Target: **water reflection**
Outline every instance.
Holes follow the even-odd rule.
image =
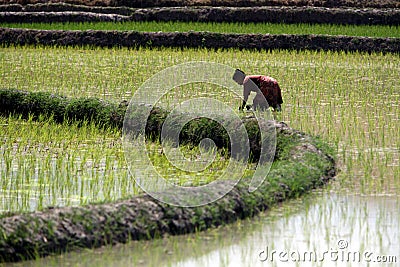
[[[153,241],[135,242],[110,248],[103,248],[95,250],[88,250],[16,264],[20,266],[41,266],[45,265],[82,266],[204,266],[283,266],[336,266],[373,265],[374,261],[383,260],[400,262],[400,254],[398,249],[400,245],[400,198],[396,196],[365,196],[353,194],[335,193],[326,190],[321,192],[314,192],[304,198],[290,201],[250,220],[240,221],[228,226],[192,235],[170,237]],[[379,258],[376,256],[388,256]]]

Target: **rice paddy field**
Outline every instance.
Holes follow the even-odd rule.
[[[206,266],[216,262],[221,266],[261,266],[278,265],[283,262],[267,253],[267,247],[271,250],[316,251],[322,254],[324,250],[344,252],[373,252],[374,256],[387,255],[386,262],[400,262],[399,248],[400,190],[400,83],[400,57],[396,54],[378,54],[275,50],[269,51],[185,49],[97,49],[81,47],[58,48],[54,47],[1,47],[0,52],[0,88],[13,88],[30,91],[46,91],[73,97],[90,96],[115,101],[129,100],[142,83],[161,70],[174,65],[191,61],[217,62],[241,69],[250,74],[265,74],[276,78],[280,84],[284,101],[283,112],[277,115],[277,119],[286,122],[292,127],[314,135],[318,135],[337,148],[339,175],[327,188],[312,193],[305,198],[294,200],[250,220],[240,221],[232,225],[189,236],[171,237],[151,242],[133,242],[129,245],[52,257],[22,264],[34,266],[67,264],[81,266],[88,264],[121,266],[130,263],[140,266]],[[81,127],[76,125],[56,124],[49,120],[24,120],[14,117],[0,117],[0,213],[37,210],[47,206],[80,205],[92,202],[111,201],[141,193],[127,169],[122,149],[121,132],[114,129],[99,129],[88,123]],[[326,259],[318,262],[302,261],[302,265],[351,265],[351,261]],[[168,169],[165,160],[156,156],[159,144],[151,144],[156,162],[163,169]],[[201,95],[196,86],[185,88],[184,95],[197,97]],[[217,171],[225,167],[223,154],[212,168]],[[223,89],[209,91],[207,96],[217,98],[224,94]],[[380,262],[376,256],[371,263]],[[198,153],[187,148],[187,153]]]
[[[206,31],[222,33],[249,33],[272,34],[310,34],[333,35],[358,36],[379,37],[400,37],[400,31],[399,26],[371,25],[346,25],[324,24],[295,24],[273,23],[215,23],[193,22],[180,22],[176,21],[168,22],[141,22],[129,21],[131,22],[112,23],[112,22],[58,23],[0,23],[0,27],[11,28],[21,28],[47,30],[112,30],[125,31],[154,32],[169,32]]]

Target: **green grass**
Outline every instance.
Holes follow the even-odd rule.
[[[126,22],[120,23],[100,22],[94,23],[35,23],[31,24],[27,23],[1,23],[0,27],[15,28],[44,29],[42,30],[108,30],[129,31],[152,32],[171,32],[204,31],[224,33],[240,33],[283,34],[311,34],[334,35],[361,36],[376,37],[400,37],[400,30],[398,26],[388,26],[376,25],[372,26],[364,25],[340,25],[318,24],[288,24],[258,23],[213,23],[191,22]]]
[[[277,119],[285,121],[292,127],[321,137],[337,147],[341,171],[336,184],[342,189],[366,193],[397,194],[400,187],[399,173],[400,129],[399,111],[400,93],[400,59],[398,55],[388,54],[370,54],[363,53],[274,51],[220,50],[211,52],[205,49],[155,49],[149,50],[30,47],[0,48],[0,87],[36,91],[47,91],[73,97],[92,96],[115,101],[128,100],[144,81],[165,68],[180,63],[196,60],[218,62],[242,69],[251,74],[265,74],[275,77],[280,83],[283,93],[283,111]],[[90,125],[80,128],[43,122],[36,123],[29,121],[1,118],[0,139],[5,141],[1,144],[0,162],[1,166],[2,209],[23,210],[54,204],[61,200],[61,204],[80,204],[123,197],[136,190],[132,178],[125,177],[127,171],[121,151],[120,133],[95,129]],[[178,89],[172,101],[190,96],[198,97],[205,96],[194,87],[188,87],[180,95]],[[218,98],[224,95],[223,89],[207,91],[207,96]],[[161,158],[159,168],[166,171],[166,175],[173,176],[173,172],[165,166]],[[61,172],[60,180],[53,180],[57,171]],[[85,165],[75,164],[86,157]],[[213,167],[223,169],[222,161]],[[14,175],[18,180],[6,175]]]

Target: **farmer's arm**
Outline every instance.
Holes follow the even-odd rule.
[[[246,81],[246,78],[245,81],[243,85],[243,102],[241,108],[241,109],[245,109],[244,108],[246,105],[249,95],[251,91],[251,83]]]
[[[261,77],[263,75],[247,75],[245,81],[252,79],[256,79]]]

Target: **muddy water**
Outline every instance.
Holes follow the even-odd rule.
[[[314,192],[302,199],[293,200],[272,209],[251,220],[240,221],[231,225],[192,235],[170,237],[153,241],[137,242],[94,250],[88,250],[61,255],[18,264],[15,266],[39,266],[52,265],[75,266],[220,266],[283,266],[347,266],[361,265],[382,266],[382,262],[400,264],[400,197],[393,195],[364,196],[359,194],[336,193],[326,190]]]

